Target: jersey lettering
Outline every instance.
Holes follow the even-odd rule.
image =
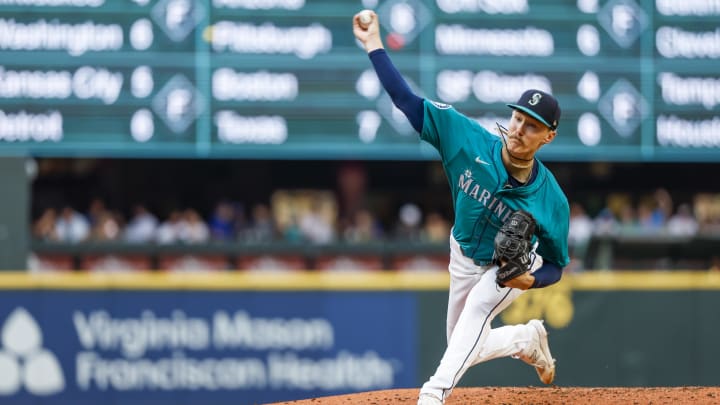
[[[489,208],[492,206],[492,202],[489,207],[487,203],[487,202],[491,196],[491,194],[489,191],[485,190],[483,190],[478,201]],[[495,200],[495,198],[493,198],[493,203]]]
[[[464,174],[460,174],[459,177],[458,185],[462,192],[483,205],[499,219],[504,222],[513,211],[512,209],[495,196],[487,189],[483,188],[470,177],[470,173],[466,172]],[[490,197],[492,197],[492,201],[488,204]]]

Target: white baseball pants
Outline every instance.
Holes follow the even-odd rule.
[[[429,393],[445,400],[470,366],[496,358],[515,355],[522,351],[531,339],[534,330],[527,325],[522,324],[491,329],[491,321],[525,291],[524,290],[499,287],[495,281],[497,265],[478,266],[469,258],[465,257],[455,239],[450,236],[450,256],[449,271],[451,276],[447,317],[447,335],[448,345],[435,374],[422,386],[421,393]],[[530,271],[534,271],[542,265],[542,258],[536,254]]]

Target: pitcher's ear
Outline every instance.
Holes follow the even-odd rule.
[[[557,133],[556,130],[552,130],[550,131],[549,131],[545,138],[543,143],[545,144],[549,143],[553,141]]]

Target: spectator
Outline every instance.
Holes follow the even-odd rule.
[[[81,214],[69,206],[65,206],[62,210],[60,216],[56,222],[55,227],[55,232],[59,241],[74,243],[85,241],[90,236],[90,226],[88,220]]]
[[[394,230],[394,237],[399,240],[408,241],[416,241],[421,239],[422,229],[421,231],[422,213],[419,207],[413,203],[406,203],[401,206],[399,210],[397,223]]]
[[[673,201],[669,192],[665,188],[660,188],[655,191],[653,195],[652,220],[655,225],[661,227],[665,225],[668,220],[673,214]]]
[[[298,223],[297,219],[294,214],[290,214],[289,218],[286,224],[280,230],[283,240],[289,242],[295,243],[302,242],[303,236]]]
[[[195,244],[207,242],[210,237],[210,232],[207,225],[197,211],[193,209],[187,209],[183,214],[182,221],[180,225],[179,239],[182,242],[190,244]]]
[[[311,202],[310,209],[301,214],[299,225],[300,230],[304,238],[308,241],[314,244],[326,244],[330,243],[334,240],[335,236],[333,225],[324,214],[322,203],[318,196]]]
[[[134,243],[145,243],[154,240],[158,225],[158,219],[141,204],[136,204],[133,210],[133,215],[126,227],[124,231],[124,238],[127,242]]]
[[[57,216],[57,211],[53,208],[46,208],[39,218],[34,223],[32,232],[34,237],[41,240],[54,241],[59,239],[56,226]]]
[[[656,234],[664,228],[666,219],[664,211],[659,210],[654,206],[654,202],[650,200],[645,200],[639,204],[637,211],[637,226],[639,231],[644,234]]]
[[[617,232],[618,224],[617,220],[614,215],[612,211],[608,208],[604,208],[598,214],[593,221],[594,231],[594,235],[606,236],[613,235]]]
[[[246,241],[258,243],[261,242],[272,242],[275,238],[275,223],[272,217],[271,212],[268,206],[264,204],[256,204],[252,210],[250,224],[244,233],[244,237]]]
[[[367,202],[367,190],[368,176],[364,164],[357,162],[344,162],[337,170],[336,180],[338,189],[337,194],[339,209],[339,216],[340,222],[350,224],[358,211],[362,210]]]
[[[629,235],[637,234],[640,229],[638,221],[634,207],[629,203],[627,203],[620,208],[619,221],[617,228],[620,234]]]
[[[217,204],[208,224],[212,240],[233,240],[236,236],[236,220],[237,214],[234,206],[230,202],[222,201]]]
[[[435,242],[445,242],[448,240],[448,236],[450,229],[450,224],[442,215],[437,212],[430,212],[427,216],[422,232],[423,237],[426,241]]]
[[[692,213],[689,204],[680,204],[677,209],[676,213],[667,221],[667,230],[670,235],[677,236],[692,236],[696,235],[699,229],[699,225]]]
[[[180,241],[180,237],[182,225],[182,212],[178,210],[172,210],[167,219],[160,224],[156,230],[155,237],[156,242],[160,244],[172,244]]]
[[[695,216],[699,224],[699,233],[706,235],[720,235],[720,194],[700,193],[695,196],[694,209]]]
[[[116,216],[111,212],[106,210],[101,212],[95,212],[94,215],[95,219],[91,231],[91,240],[104,241],[117,240],[121,233],[121,227],[120,222]]]
[[[87,217],[90,224],[94,229],[97,224],[102,216],[108,211],[105,202],[100,198],[96,197],[91,200],[88,210]]]
[[[351,243],[364,243],[381,240],[383,234],[382,230],[372,213],[366,209],[359,209],[355,213],[349,226],[344,230],[343,237],[345,240]]]
[[[594,227],[593,221],[587,214],[583,206],[575,202],[570,205],[570,216],[568,242],[571,247],[576,248],[582,248],[587,244],[592,235]]]
[[[583,206],[576,202],[570,203],[570,215],[568,241],[569,251],[571,262],[566,271],[575,272],[583,270],[585,265],[584,261],[589,241],[592,236],[594,229],[594,225],[593,221],[587,214]]]

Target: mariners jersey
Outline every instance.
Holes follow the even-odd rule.
[[[454,207],[455,217],[452,233],[466,256],[473,259],[477,265],[487,265],[493,260],[494,238],[502,224],[507,220],[512,212],[521,209],[528,211],[533,215],[537,223],[534,239],[538,243],[537,252],[546,260],[563,267],[569,263],[567,239],[569,227],[569,207],[567,199],[551,172],[537,158],[538,171],[534,181],[520,187],[508,187],[509,175],[502,162],[501,152],[503,144],[501,138],[492,134],[473,120],[460,113],[448,105],[424,100],[424,119],[421,138],[434,146],[439,152],[451,190]]]

